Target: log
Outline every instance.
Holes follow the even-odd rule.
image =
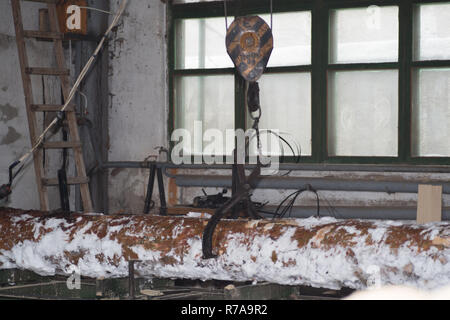
[[[213,247],[219,258],[208,260],[202,260],[202,232],[208,221],[202,218],[116,215],[111,216],[93,215],[50,216],[45,213],[0,208],[0,269],[20,268],[33,271],[41,275],[71,275],[74,265],[84,277],[124,277],[128,275],[128,260],[140,260],[144,262],[136,264],[136,272],[143,277],[178,278],[188,279],[268,282],[287,285],[305,285],[334,289],[346,288],[363,289],[372,284],[387,285],[408,285],[423,289],[433,289],[450,284],[450,223],[444,222],[418,225],[413,222],[350,220],[337,220],[333,218],[319,218],[251,221],[245,220],[226,220],[219,223],[213,238]]]

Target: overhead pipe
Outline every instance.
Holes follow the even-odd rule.
[[[256,180],[256,188],[261,189],[289,189],[296,190],[304,187],[310,184],[314,190],[341,191],[359,191],[376,192],[399,193],[418,193],[418,183],[407,181],[374,181],[369,178],[361,177],[357,179],[347,180],[340,178],[294,177],[284,177],[262,176]],[[221,176],[217,175],[213,176],[195,175],[177,175],[175,178],[177,186],[182,187],[203,187],[226,188],[231,188],[232,180],[230,176]],[[450,194],[450,183],[442,183],[444,194]]]
[[[364,165],[342,164],[326,164],[288,163],[279,163],[279,170],[284,171],[340,171],[361,172],[404,173],[450,173],[450,166],[434,166],[412,165],[392,165],[388,166],[384,165]],[[119,161],[115,162],[107,162],[101,165],[104,169],[126,168],[130,169],[137,168],[150,168],[150,164],[154,164],[158,167],[165,169],[196,169],[200,170],[211,169],[211,170],[232,169],[232,164],[181,164],[179,165],[168,162],[134,161]],[[255,165],[247,164],[244,169],[250,170],[255,168]]]
[[[326,202],[320,201],[319,212],[320,217],[330,217],[340,219],[387,220],[386,219],[392,220],[415,221],[417,217],[417,207],[386,206],[380,207],[370,206],[347,206],[331,207]],[[299,206],[293,206],[289,213],[286,214],[286,218],[308,218],[317,216],[317,206]],[[272,218],[278,206],[268,205],[263,208],[261,213],[267,218]],[[442,221],[450,221],[450,208],[448,207],[442,209]]]

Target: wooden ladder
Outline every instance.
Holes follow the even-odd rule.
[[[25,99],[30,136],[32,146],[35,145],[39,136],[36,112],[58,112],[64,106],[60,105],[46,105],[34,104],[32,86],[30,75],[47,75],[56,76],[60,79],[63,96],[65,100],[68,98],[70,90],[69,83],[69,76],[70,72],[65,63],[64,53],[62,44],[63,36],[59,29],[56,5],[56,0],[22,0],[26,1],[46,3],[48,7],[48,16],[50,31],[48,32],[29,30],[24,30],[21,11],[21,0],[15,0],[11,0],[19,58]],[[76,115],[74,106],[69,106],[66,110],[66,118],[69,129],[70,141],[50,142],[46,142],[34,153],[33,158],[41,209],[43,211],[49,211],[49,204],[47,187],[52,186],[58,186],[58,179],[53,179],[45,177],[45,173],[43,165],[43,149],[73,149],[76,169],[77,177],[67,178],[67,185],[79,185],[84,212],[93,212],[92,203],[89,188],[89,180],[87,176],[79,134]],[[54,44],[57,66],[57,68],[30,67],[28,64],[27,52],[24,38],[52,39]]]

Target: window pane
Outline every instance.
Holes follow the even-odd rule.
[[[382,71],[354,71],[332,72],[329,75],[328,136],[328,152],[330,156],[398,156],[398,72],[394,70],[384,70]]]
[[[298,155],[295,143],[299,145],[303,156],[311,156],[311,74],[306,73],[299,73],[264,74],[259,81],[260,91],[260,102],[262,110],[262,115],[259,126],[261,130],[267,129],[274,130],[279,130],[281,136],[289,142],[295,151],[295,155]],[[284,152],[284,156],[293,156],[292,152],[286,144],[283,144]],[[253,123],[248,117],[247,126],[250,129]]]
[[[421,69],[414,72],[414,95],[412,113],[412,133],[413,137],[412,152],[413,156],[428,156],[426,157],[450,156],[450,68],[440,68],[438,69]]]
[[[234,66],[226,51],[225,42],[226,33],[225,26],[225,18],[207,18],[203,19],[194,19],[176,20],[175,24],[176,44],[176,69],[215,68],[232,67]]]
[[[445,3],[443,4],[426,4],[416,6],[414,25],[415,38],[414,55],[416,60],[450,59],[450,3]]]
[[[330,15],[330,63],[337,63],[383,62],[393,62],[398,61],[398,38],[399,34],[398,17],[398,7],[394,6],[386,7],[370,6],[366,8],[348,9],[331,10]]]
[[[234,76],[230,75],[215,75],[211,76],[181,76],[175,78],[175,92],[174,92],[176,112],[175,117],[175,128],[187,129],[190,133],[192,138],[190,142],[191,146],[185,143],[184,154],[201,154],[204,148],[211,143],[202,143],[204,133],[209,129],[216,129],[223,133],[223,138],[227,129],[234,129]],[[225,137],[223,143],[217,142],[215,150],[223,151],[216,154],[222,154],[225,149]],[[234,146],[232,145],[226,150],[227,154],[231,154]],[[195,128],[200,129],[200,132],[196,132]]]
[[[282,13],[273,14],[273,26],[274,48],[268,64],[269,67],[279,66],[300,65],[307,65],[311,64],[311,12],[307,11],[302,12]],[[270,15],[260,15],[270,27]]]

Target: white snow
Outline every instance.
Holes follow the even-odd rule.
[[[280,238],[274,240],[269,236],[232,233],[228,235],[226,251],[216,259],[202,260],[202,240],[200,236],[188,239],[187,248],[181,256],[175,253],[175,249],[180,247],[174,242],[172,251],[166,254],[156,250],[148,250],[138,244],[130,248],[143,262],[135,266],[140,275],[149,277],[182,278],[206,280],[210,279],[238,281],[270,282],[289,285],[306,285],[336,289],[343,287],[362,289],[368,285],[362,279],[370,278],[382,285],[407,285],[424,289],[433,289],[450,284],[450,248],[446,247],[439,252],[440,259],[433,259],[431,254],[438,253],[438,249],[433,247],[427,252],[419,250],[407,242],[395,250],[383,242],[388,227],[402,225],[402,223],[387,221],[371,221],[376,228],[369,229],[367,234],[362,234],[360,230],[350,226],[338,227],[352,236],[356,244],[351,247],[351,255],[347,248],[337,245],[332,248],[324,248],[313,239],[299,250],[297,241],[292,239],[298,225],[310,231],[312,227],[322,226],[340,221],[333,218],[328,218],[289,219],[283,227]],[[100,239],[97,235],[85,232],[93,226],[90,221],[69,240],[71,223],[61,219],[50,219],[42,222],[30,216],[23,216],[13,221],[31,219],[35,223],[34,234],[36,240],[39,235],[39,229],[44,227],[48,232],[38,241],[27,240],[17,244],[9,251],[0,250],[0,264],[2,269],[18,268],[30,270],[42,275],[53,275],[59,273],[68,273],[73,263],[63,253],[83,253],[76,266],[84,276],[96,278],[103,277],[123,277],[128,275],[128,264],[123,255],[122,245],[113,239],[112,235],[124,226],[108,227],[106,236]],[[425,240],[444,235],[437,227],[446,227],[449,223],[427,224],[423,233]],[[182,218],[174,228],[172,236],[176,238],[184,228]],[[164,258],[174,258],[177,263],[168,264]],[[366,241],[370,235],[373,245],[367,246]],[[134,233],[129,230],[126,234],[136,236],[145,236]],[[250,225],[256,227],[259,221],[251,221]],[[268,230],[274,224],[266,224]],[[162,239],[157,235],[151,235],[157,239]],[[99,255],[103,256],[104,260],[98,259]],[[373,270],[381,271],[373,275]],[[62,226],[70,231],[63,231]]]

